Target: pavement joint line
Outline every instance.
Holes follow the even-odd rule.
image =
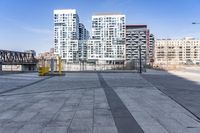
[[[24,95],[28,95],[39,94],[44,93],[57,92],[65,92],[71,90],[69,91],[74,90],[91,90],[95,88],[96,89],[102,89],[100,88],[90,87],[92,88],[79,88],[65,89],[56,90],[42,91],[37,92],[25,93],[21,93],[11,94],[13,93],[9,94],[1,95],[0,96],[11,96]]]
[[[31,123],[27,122],[26,120],[27,123],[22,124],[23,125],[19,127],[15,133],[17,133],[24,127],[26,127],[24,126],[28,123],[29,124]],[[30,119],[30,121],[34,119],[34,117],[36,116],[41,112],[38,112],[35,114],[35,116],[34,116]]]
[[[93,117],[92,122],[92,133],[94,133],[94,118],[95,112],[94,114],[95,106],[95,91],[96,89],[94,87],[93,92],[93,111],[92,109],[93,113],[92,111],[93,114],[92,119]]]
[[[159,119],[155,119],[168,133],[171,133],[170,130]],[[154,118],[153,118],[154,119]]]
[[[64,71],[64,73],[138,73],[138,71],[136,70],[88,70],[84,71]]]
[[[14,71],[12,72],[0,72],[0,76],[5,75],[20,74],[24,74],[31,73],[37,73],[35,72],[22,72],[18,71]]]
[[[0,94],[2,94],[10,92],[17,90],[23,89],[23,88],[34,85],[35,84],[39,83],[48,79],[52,78],[52,75],[51,77],[47,77],[36,81],[22,86],[14,88],[0,92]]]
[[[28,105],[19,112],[12,118],[15,118],[16,117],[24,111],[27,107],[30,107],[39,101],[36,101],[34,102],[29,105]],[[22,103],[17,103],[17,104],[6,110],[10,110],[21,104]],[[25,124],[23,124],[19,129],[22,128]],[[1,111],[0,113],[7,112],[5,111]],[[6,122],[9,123],[9,120]],[[37,112],[36,116],[38,114]],[[18,129],[17,129],[17,130],[18,130]]]
[[[27,124],[23,124],[17,131],[17,132],[25,126]],[[51,122],[53,119],[53,117],[55,118],[56,115],[58,111],[54,114],[54,115],[52,118],[52,120],[51,118],[49,122]],[[34,119],[34,117],[38,115],[40,112],[39,110],[36,115],[33,117],[32,117],[30,121]],[[66,102],[69,98],[65,98],[67,99],[65,100],[63,105],[62,104],[62,108],[63,106]],[[47,125],[47,123],[45,123],[44,122],[43,127],[46,127]],[[33,104],[29,106],[31,106],[40,101],[35,101],[37,102],[31,103]],[[72,94],[71,92],[70,96],[70,98]],[[61,108],[60,107],[60,109],[61,109]],[[30,124],[30,123],[29,122],[29,124]]]
[[[55,92],[59,92],[68,91],[66,90],[51,90],[49,91],[44,91],[38,92],[24,93],[8,94],[4,95],[0,95],[1,96],[11,96],[24,95],[28,95],[39,94],[44,93]],[[70,88],[70,90],[71,90],[71,89]]]
[[[108,105],[109,103],[110,108],[115,124],[118,131],[118,133],[131,133],[135,132],[136,133],[144,133],[143,129],[140,126],[131,114],[120,98],[117,94],[113,89],[113,88],[108,85],[104,79],[101,73],[98,73],[98,75],[99,81],[101,85],[104,90],[107,99]]]
[[[172,100],[178,104],[186,110],[193,115],[196,119],[194,119],[194,120],[200,123],[200,117],[199,117],[194,113],[187,108],[182,104],[177,101],[177,100],[172,97],[168,95],[163,91],[159,88],[162,86],[155,86],[156,88],[168,97]],[[163,88],[164,88],[164,87],[163,86]],[[191,118],[193,119],[192,117]]]
[[[67,132],[65,133],[69,133],[71,125],[72,125],[72,122],[74,119],[78,109],[83,98],[85,93],[87,92],[85,91],[81,93],[83,94],[82,95],[78,104],[75,110],[71,120],[70,121],[69,126],[67,128]]]
[[[158,90],[168,97],[176,103],[182,107],[194,116],[196,119],[191,118],[194,120],[199,123],[200,123],[200,117],[196,115],[196,114],[191,111],[186,107],[175,99],[171,96],[167,95],[167,93],[166,93],[159,88],[166,88],[161,86],[156,85],[152,85],[154,84],[152,83],[147,80],[141,75],[142,78],[147,82],[153,86]]]
[[[0,114],[9,110],[11,110],[17,106],[21,104],[22,103],[16,103],[16,104],[10,107],[5,110],[2,111],[1,109]],[[37,101],[35,102],[33,102],[33,104],[37,102],[39,102]],[[31,106],[31,105],[30,104],[30,106]]]
[[[56,118],[56,117],[60,111],[65,105],[67,100],[69,100],[69,97],[65,98],[65,99],[63,103],[59,109],[57,111],[52,117],[49,121],[49,123],[53,122]],[[45,123],[44,127],[47,127],[48,123]],[[71,92],[70,96],[70,98],[72,94]]]
[[[26,123],[25,123],[17,129],[16,133],[17,133],[24,127],[25,127],[26,124],[30,124],[27,120]],[[36,116],[41,113],[40,112],[39,110],[30,120],[30,121],[34,119],[35,117]],[[39,102],[39,100],[35,102],[28,106],[30,107],[35,104]],[[25,110],[25,109],[24,108],[24,110]]]

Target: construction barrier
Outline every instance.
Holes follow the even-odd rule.
[[[39,67],[38,71],[39,75],[40,76],[44,76],[49,73],[49,67]]]

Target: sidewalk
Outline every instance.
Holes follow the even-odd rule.
[[[53,77],[51,78],[26,87],[22,87],[16,90],[7,92],[0,95],[0,133],[80,133],[122,133],[123,131],[127,131],[126,133],[140,132],[151,133],[200,133],[200,124],[198,119],[174,101],[160,91],[136,73],[103,73],[99,74],[95,73],[66,73],[66,76],[62,77]],[[8,80],[4,80],[3,90],[10,89],[7,85],[13,77],[10,75],[2,75]],[[37,76],[33,74],[23,74],[21,77],[32,79],[38,80]],[[136,131],[126,130],[128,129],[132,129]],[[29,84],[30,81],[23,84]],[[12,87],[16,87],[14,83]]]

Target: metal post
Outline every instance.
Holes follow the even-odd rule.
[[[59,57],[59,65],[58,63],[59,67],[59,74],[62,74],[61,69],[61,57]]]
[[[84,68],[85,66],[85,60],[83,60],[83,71],[86,69]]]
[[[79,68],[81,69],[79,69],[81,72],[82,68],[81,63],[82,63],[80,59],[79,62],[79,66],[80,64]]]
[[[51,58],[51,74],[55,73],[54,72],[54,60],[55,59]]]
[[[139,67],[139,73],[142,73],[142,63],[141,50],[141,45],[139,45],[139,65],[140,69]]]
[[[2,62],[0,62],[0,73],[2,70]]]
[[[167,52],[166,56],[167,60],[166,58],[167,66],[167,72],[168,70],[168,51],[169,53],[168,48],[168,39],[167,41],[167,50],[166,54]]]
[[[42,57],[41,61],[42,63],[42,67],[45,67],[45,60],[43,56]]]

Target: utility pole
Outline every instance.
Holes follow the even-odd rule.
[[[141,50],[141,45],[139,45],[139,73],[142,73],[142,63]]]
[[[51,74],[55,73],[54,72],[54,58],[52,56],[51,61]]]
[[[2,70],[2,62],[0,60],[0,73]]]
[[[167,49],[166,56],[167,68],[167,72],[168,70],[168,51],[169,53],[168,48],[168,41],[170,40],[167,40]]]

